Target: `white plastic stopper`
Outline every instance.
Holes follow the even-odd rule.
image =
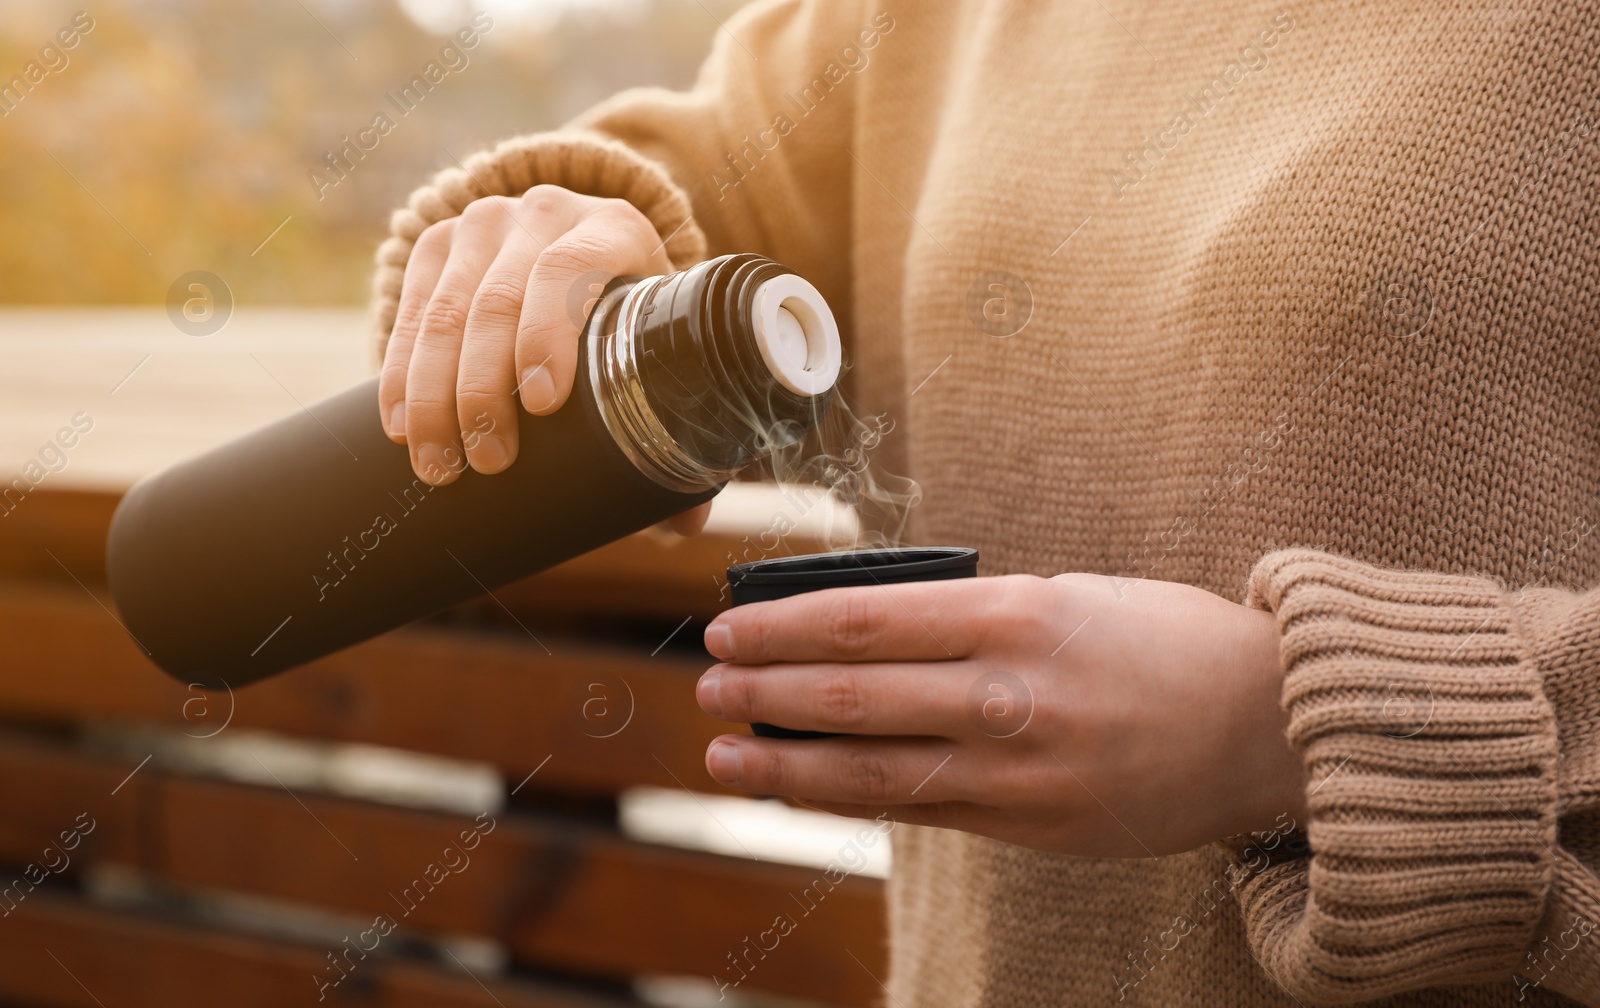
[[[761,284],[754,293],[753,308],[754,336],[764,362],[780,385],[796,394],[814,396],[828,392],[837,381],[842,361],[842,350],[837,324],[825,300],[809,282],[795,274],[783,274]]]

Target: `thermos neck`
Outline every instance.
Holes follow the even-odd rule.
[[[814,287],[784,267],[761,256],[743,254],[720,257],[667,276],[613,282],[592,313],[584,334],[591,388],[601,421],[621,450],[642,473],[667,488],[688,493],[714,487],[753,462],[797,443],[824,418],[833,397],[842,357],[837,325],[826,303]]]

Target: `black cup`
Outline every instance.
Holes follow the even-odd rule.
[[[733,605],[775,600],[825,588],[881,585],[972,577],[977,576],[978,550],[961,547],[911,547],[823,553],[758,561],[727,568],[727,576]],[[840,733],[788,729],[757,722],[751,726],[755,736],[800,739],[832,737]]]

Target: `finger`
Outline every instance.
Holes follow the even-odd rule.
[[[559,409],[568,398],[576,369],[578,334],[582,322],[569,307],[575,299],[585,302],[588,294],[616,277],[630,275],[646,276],[670,272],[671,264],[653,227],[634,207],[619,200],[596,201],[597,208],[542,252],[534,267],[519,326],[515,358],[519,392],[525,409],[541,416]]]
[[[509,229],[505,243],[487,269],[473,299],[466,323],[455,388],[458,429],[463,432],[467,459],[474,469],[485,474],[503,471],[514,461],[518,448],[518,415],[515,391],[514,361],[517,330],[533,266],[546,243],[538,233],[538,222],[519,222],[522,226]]]
[[[955,759],[956,748],[944,740],[830,738],[826,739],[786,740],[724,735],[711,742],[705,762],[712,777],[727,786],[765,795],[781,795],[805,800],[879,806],[969,799],[975,795],[967,779],[970,760]]]
[[[819,590],[779,600],[746,604],[721,613],[706,629],[705,647],[719,659],[748,665],[776,662],[879,661],[934,661],[967,657],[975,653],[996,624],[991,622],[995,605],[992,578],[885,584]]]
[[[388,436],[398,443],[405,443],[405,411],[406,381],[414,342],[426,306],[437,285],[448,255],[457,219],[452,217],[430,226],[419,236],[406,265],[396,318],[385,352],[379,387],[380,419]]]
[[[455,401],[459,359],[472,301],[488,268],[499,251],[509,220],[490,198],[469,204],[456,231],[442,274],[424,312],[414,345],[406,386],[407,439],[414,469],[425,481],[438,486],[454,481],[465,467]]]
[[[774,724],[788,729],[838,732],[857,735],[938,736],[952,739],[972,734],[965,702],[976,673],[968,662],[928,662],[911,664],[854,663],[751,666],[719,665],[708,671],[699,682],[696,695],[702,709],[713,716],[732,722]]]

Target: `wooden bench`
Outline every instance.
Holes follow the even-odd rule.
[[[885,963],[881,882],[858,874],[830,884],[819,867],[667,846],[629,836],[618,824],[618,798],[639,785],[715,795],[702,752],[722,726],[695,707],[692,685],[710,661],[697,644],[703,623],[723,606],[716,578],[749,543],[736,527],[688,541],[637,535],[417,626],[409,627],[231,695],[205,694],[170,679],[149,663],[118,624],[104,587],[103,536],[122,487],[142,467],[120,450],[115,465],[82,463],[74,479],[50,479],[0,520],[0,971],[0,1002],[36,1006],[274,1006],[323,1001],[387,1007],[637,1005],[640,977],[745,978],[726,992],[864,1006],[881,1000]],[[258,738],[388,747],[458,762],[488,774],[495,794],[481,813],[376,799],[286,779],[257,758],[264,775],[232,776],[184,759]],[[349,346],[338,368],[307,339],[299,371],[274,358],[275,379],[311,402],[359,374]],[[189,398],[163,391],[118,416],[151,416],[152,430],[227,396],[207,384],[217,364],[196,365]],[[55,424],[66,398],[1,409],[16,457]],[[114,394],[105,380],[138,360],[137,346],[95,373],[85,410],[133,390],[137,372]],[[35,347],[28,327],[0,317],[0,366]],[[138,316],[152,353],[198,359],[155,321]],[[259,410],[207,429],[212,443],[259,421]],[[236,337],[243,354],[276,323],[269,317]],[[782,544],[791,553],[819,545],[801,533]],[[796,924],[779,938],[770,929],[784,913]],[[52,381],[89,387],[61,367]],[[91,316],[77,330],[104,334]]]

